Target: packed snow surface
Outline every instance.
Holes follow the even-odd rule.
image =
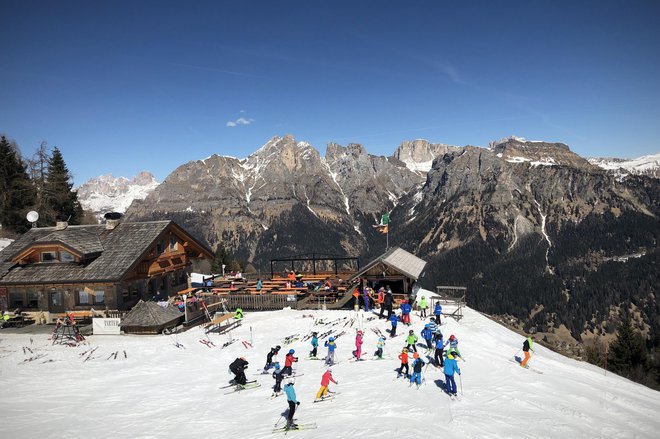
[[[13,241],[12,239],[4,238],[0,238],[0,251],[2,250],[11,244]]]
[[[510,361],[525,339],[468,308],[460,323],[444,317],[442,329],[446,340],[451,333],[459,339],[459,348],[466,361],[460,363],[459,400],[452,400],[440,388],[444,375],[432,365],[425,371],[425,382],[419,389],[402,378],[396,379],[397,358],[409,328],[400,323],[397,338],[387,340],[385,360],[350,362],[356,328],[366,328],[363,350],[370,360],[378,339],[371,327],[384,331],[391,326],[367,313],[350,311],[284,311],[247,313],[242,326],[225,335],[209,334],[216,347],[208,347],[198,341],[207,338],[200,326],[176,335],[144,336],[89,336],[86,344],[73,347],[51,344],[47,336],[0,333],[0,412],[3,416],[3,437],[17,438],[271,438],[283,433],[272,433],[275,423],[282,427],[287,397],[270,398],[273,381],[270,375],[254,375],[263,367],[268,348],[281,344],[280,363],[289,349],[294,349],[299,357],[295,387],[300,404],[296,417],[299,423],[317,422],[319,429],[288,432],[288,436],[299,438],[425,438],[438,436],[444,438],[657,438],[660,427],[660,393],[583,362],[574,361],[535,344],[530,371]],[[325,367],[322,361],[308,361],[309,341],[298,340],[287,346],[283,338],[294,334],[307,335],[311,330],[345,332],[338,340],[337,363],[332,372],[339,385],[330,384],[330,390],[341,392],[333,400],[313,403]],[[249,359],[248,379],[257,379],[263,386],[230,394],[218,387],[228,384],[228,364],[240,355]],[[424,322],[414,315],[412,328],[418,336]],[[346,317],[335,326],[315,325],[317,318],[328,322]],[[239,340],[225,348],[221,345],[232,338]],[[84,360],[92,348],[97,348],[88,362]],[[37,360],[25,361],[38,355],[45,355]],[[319,355],[325,355],[326,349],[319,347]],[[252,341],[252,349],[241,341]]]

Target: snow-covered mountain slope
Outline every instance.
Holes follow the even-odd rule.
[[[147,171],[143,171],[131,179],[124,177],[114,177],[110,174],[100,176],[89,180],[78,188],[78,198],[84,209],[92,211],[102,216],[103,214],[111,211],[124,213],[134,199],[138,199],[142,200],[159,185],[154,176]]]
[[[469,308],[460,323],[445,317],[442,328],[446,338],[455,333],[466,362],[460,362],[459,400],[451,400],[440,388],[445,376],[431,365],[425,372],[425,383],[418,389],[395,374],[407,327],[399,325],[399,336],[387,340],[384,361],[349,362],[357,327],[366,329],[363,349],[368,359],[375,350],[377,338],[370,328],[390,328],[383,320],[368,320],[369,314],[346,311],[286,311],[247,313],[242,326],[225,335],[210,334],[215,346],[210,348],[198,341],[207,337],[199,326],[177,336],[89,336],[87,345],[72,347],[51,344],[46,335],[15,335],[3,333],[0,342],[0,385],[3,390],[0,406],[6,437],[60,437],[64,431],[68,438],[274,437],[273,426],[281,426],[287,405],[284,395],[270,400],[272,380],[271,375],[254,375],[263,367],[269,347],[282,345],[279,361],[290,348],[301,358],[295,367],[300,375],[294,384],[300,404],[296,414],[299,423],[317,422],[318,429],[288,433],[297,438],[377,438],[442,436],[452,438],[632,438],[655,438],[660,428],[660,393],[588,364],[572,360],[537,345],[531,363],[534,370],[526,370],[509,361],[522,345],[523,338]],[[348,332],[338,339],[337,363],[332,372],[339,385],[331,384],[330,390],[341,392],[332,400],[313,404],[325,368],[322,361],[308,361],[309,341],[298,340],[287,346],[283,337],[331,330]],[[262,387],[229,394],[217,387],[227,385],[229,363],[241,355],[249,361],[248,379],[258,379]],[[345,317],[337,326],[314,325],[319,317],[328,322]],[[418,335],[424,324],[414,315],[412,328]],[[239,340],[225,348],[221,345],[232,338]],[[240,343],[251,340],[253,348]],[[90,361],[84,361],[94,347]],[[25,361],[43,354],[38,360]]]
[[[603,158],[588,158],[589,162],[604,169],[624,175],[626,174],[645,175],[652,176],[657,178],[660,177],[660,153],[658,154],[648,155],[633,159]]]

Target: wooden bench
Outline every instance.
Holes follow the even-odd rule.
[[[240,326],[241,320],[235,318],[235,313],[228,313],[220,316],[217,316],[210,322],[204,325],[206,333],[211,332],[215,332],[222,333],[234,327]],[[232,319],[236,320],[231,321]]]

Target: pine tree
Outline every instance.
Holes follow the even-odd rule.
[[[32,157],[28,162],[28,171],[32,182],[36,191],[36,199],[34,209],[40,214],[39,226],[52,226],[56,215],[47,202],[44,189],[46,184],[46,179],[50,157],[48,145],[46,141],[42,141]]]
[[[17,146],[2,136],[0,140],[0,223],[8,232],[23,233],[29,228],[29,224],[25,218],[26,214],[32,207],[35,201],[35,190],[26,171],[26,167],[19,153]]]
[[[76,192],[72,190],[71,176],[67,168],[59,148],[55,147],[52,155],[49,161],[46,179],[44,187],[44,199],[49,210],[45,215],[50,222],[48,225],[52,225],[57,219],[67,220],[70,224],[80,224],[84,215],[83,210],[78,200]]]
[[[645,367],[647,360],[647,351],[643,337],[633,329],[630,319],[628,317],[617,329],[616,339],[610,343],[608,359],[608,369],[622,376],[630,377],[633,371],[641,367]]]

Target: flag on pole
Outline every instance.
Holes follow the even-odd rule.
[[[387,234],[389,231],[389,214],[387,213],[383,213],[381,217],[380,223],[373,226],[374,227],[378,228],[379,233]]]

